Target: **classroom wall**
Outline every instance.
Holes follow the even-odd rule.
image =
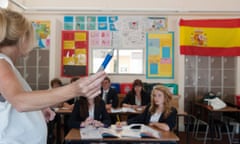
[[[218,18],[240,17],[240,12],[239,10],[240,0],[203,0],[199,1],[189,0],[170,0],[166,1],[160,0],[148,0],[147,2],[144,0],[123,0],[119,1],[113,0],[72,0],[71,2],[63,0],[53,0],[49,1],[45,0],[21,0],[27,9],[23,12],[29,19],[36,20],[50,20],[52,24],[51,27],[50,71],[49,78],[60,77],[61,55],[61,31],[63,28],[63,16],[68,14],[73,15],[85,15],[90,14],[97,15],[102,14],[133,15],[166,16],[168,19],[168,29],[175,32],[175,41],[174,39],[175,46],[174,79],[146,79],[146,75],[109,75],[113,82],[132,82],[134,79],[139,78],[146,82],[176,83],[179,85],[179,94],[183,95],[184,91],[184,56],[179,54],[178,33],[178,22],[180,18],[213,18],[220,17]],[[240,94],[240,84],[238,83],[240,80],[240,76],[237,76],[237,80],[236,82],[237,89],[236,93]],[[181,96],[179,103],[181,109],[184,107],[184,96]],[[238,57],[237,61],[238,65],[237,70],[238,74],[240,71],[240,58]],[[65,83],[69,82],[69,78],[62,78]],[[15,7],[13,5],[9,7]]]
[[[141,0],[87,0],[71,0],[67,1],[63,0],[40,0],[42,1],[36,0],[14,0],[12,1],[17,1],[23,3],[26,7],[33,8],[33,7],[38,8],[44,8],[46,9],[51,7],[64,8],[70,8],[68,7],[75,8],[80,8],[87,9],[85,8],[107,9],[133,9],[131,8],[138,9],[154,9],[167,10],[188,11],[239,11],[239,0],[200,0],[202,1],[196,0],[167,0],[169,1],[163,0],[147,0],[149,1]]]

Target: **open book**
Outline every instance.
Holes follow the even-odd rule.
[[[140,138],[160,138],[160,132],[148,126],[141,124],[132,124],[128,126],[124,126],[121,131],[114,125],[111,126],[111,128],[106,129],[101,132],[103,137],[119,137],[119,138],[123,137]]]
[[[148,126],[141,124],[132,124],[130,125],[121,127],[123,128],[121,129],[118,128],[114,125],[113,125],[109,128],[97,128],[91,127],[81,128],[80,130],[80,134],[82,139],[91,139],[110,138],[119,138],[123,137],[136,138],[160,138],[160,132]]]

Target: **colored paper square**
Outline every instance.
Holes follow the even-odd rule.
[[[154,63],[150,64],[150,74],[158,74],[158,64],[157,63]]]
[[[74,33],[65,31],[62,33],[62,39],[65,40],[74,40]]]
[[[63,44],[63,49],[74,49],[75,48],[74,43],[74,41],[64,41]]]
[[[78,30],[85,30],[85,24],[83,23],[77,22],[79,23],[76,23],[75,29]]]
[[[64,25],[64,30],[73,30],[73,23],[67,22],[65,22]]]
[[[64,22],[73,22],[73,16],[64,16]]]
[[[107,16],[98,16],[98,22],[107,22]]]
[[[87,30],[96,30],[96,23],[88,23],[87,26]]]
[[[158,39],[149,39],[148,42],[148,54],[151,55],[156,55],[160,54],[160,40]]]
[[[85,17],[83,16],[77,16],[75,17],[76,21],[77,22],[85,22]]]
[[[118,16],[109,16],[109,23],[113,23],[117,21],[118,20]]]
[[[162,50],[162,58],[170,58],[170,47],[163,47]]]
[[[86,33],[84,32],[75,32],[75,41],[86,41],[87,37]]]
[[[98,30],[107,30],[107,23],[98,23]]]
[[[88,22],[92,23],[96,23],[96,17],[94,16],[87,16],[87,23],[90,23]]]

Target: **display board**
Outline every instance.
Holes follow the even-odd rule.
[[[147,61],[147,67],[146,71],[148,71],[150,65],[151,73],[147,72],[146,78],[173,78],[173,57],[172,53],[174,48],[173,41],[173,33],[168,33],[168,25],[166,17],[138,16],[107,16],[109,15],[101,16],[88,15],[90,16],[79,15],[81,16],[64,16],[64,22],[63,26],[65,31],[84,31],[88,32],[88,48],[104,48],[127,49],[143,49],[143,51],[147,51],[152,54],[155,52],[163,51],[164,56],[160,59],[156,59],[158,64],[157,65],[159,69],[152,72],[154,69],[151,60],[149,64],[149,62],[152,58],[152,55],[147,55]],[[161,32],[167,33],[166,36],[156,34],[159,40],[170,38],[167,44],[163,47],[159,47],[159,50],[157,51],[149,49],[148,40],[152,41],[150,37],[146,37],[154,33],[163,33]],[[160,58],[162,53],[157,53],[154,55],[159,55]],[[62,55],[66,57],[66,54]],[[165,64],[161,63],[165,61]],[[162,46],[162,41],[160,45]],[[169,58],[167,60],[166,56]],[[67,71],[67,68],[64,70]],[[165,67],[164,69],[161,67]]]
[[[84,76],[88,75],[88,31],[62,31],[62,76],[68,77],[77,76]]]
[[[32,21],[32,23],[33,27],[36,40],[36,42],[35,46],[39,48],[50,48],[50,23],[51,25],[50,21],[46,20],[34,20],[36,21]]]
[[[174,38],[174,34],[173,32],[170,32],[166,33],[147,33],[147,40],[146,59],[146,70],[147,70],[146,74],[147,78],[173,78],[174,74],[174,68],[173,64],[174,60],[174,41],[173,43]]]

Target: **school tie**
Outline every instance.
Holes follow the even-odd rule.
[[[105,91],[103,91],[103,99],[106,104],[107,102],[107,92]]]

